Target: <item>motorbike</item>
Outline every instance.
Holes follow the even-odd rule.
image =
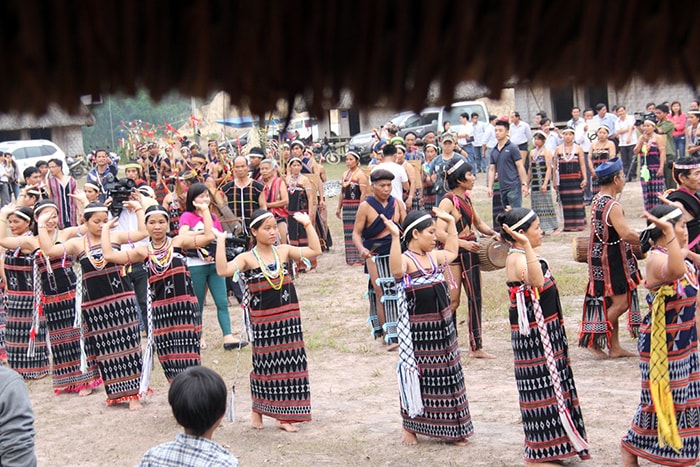
[[[328,137],[324,137],[320,142],[316,142],[313,147],[314,156],[317,162],[321,163],[325,161],[333,165],[337,165],[340,161],[340,157],[335,151],[334,147],[329,143]]]
[[[90,163],[86,156],[78,153],[75,157],[67,157],[66,161],[69,171],[70,175],[76,178],[82,177],[87,171],[91,168]]]

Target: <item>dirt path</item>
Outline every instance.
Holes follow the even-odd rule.
[[[250,348],[243,349],[237,382],[236,423],[223,423],[213,438],[239,457],[242,465],[442,465],[503,466],[522,465],[522,435],[507,321],[507,299],[503,271],[484,273],[484,337],[486,350],[498,357],[494,360],[462,359],[475,433],[466,447],[456,447],[422,437],[418,446],[405,448],[400,442],[401,421],[395,372],[397,353],[387,353],[380,343],[370,338],[365,297],[366,279],[360,269],[345,266],[339,223],[334,217],[331,224],[337,246],[319,260],[319,268],[324,274],[305,274],[297,281],[308,354],[314,419],[294,435],[274,429],[271,419],[265,419],[267,428],[259,432],[250,428],[250,395],[247,375],[250,369]],[[174,438],[178,430],[167,405],[167,384],[159,367],[154,368],[153,394],[141,412],[132,413],[125,408],[106,408],[102,389],[85,399],[70,395],[54,396],[49,380],[28,383],[36,415],[37,452],[41,465],[135,465],[149,447]],[[545,239],[543,254],[549,259],[562,290],[571,357],[593,459],[588,462],[567,461],[567,465],[609,466],[619,464],[619,440],[628,427],[639,398],[639,373],[636,359],[597,362],[575,344],[587,267],[572,261],[571,233]],[[203,352],[203,363],[221,373],[229,385],[235,380],[236,352],[223,351],[213,306],[206,307],[204,326],[209,348]],[[623,200],[632,224],[641,226],[639,184],[630,184]],[[473,194],[482,215],[489,218],[482,181]],[[461,347],[466,347],[466,323],[459,326]],[[240,323],[239,307],[231,306],[234,327]],[[631,351],[637,344],[624,334],[622,344]],[[464,304],[459,311],[460,321],[465,318]]]

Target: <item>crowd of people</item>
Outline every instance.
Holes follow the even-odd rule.
[[[420,434],[463,445],[473,432],[458,346],[456,316],[463,289],[468,304],[468,354],[474,358],[495,358],[484,349],[480,268],[484,237],[509,244],[505,266],[513,353],[528,464],[552,462],[572,456],[591,457],[572,370],[557,285],[548,263],[538,252],[544,233],[589,230],[589,275],[579,343],[599,359],[631,356],[619,343],[619,319],[628,312],[628,330],[639,339],[642,401],[622,445],[624,464],[634,466],[637,457],[671,465],[691,465],[698,460],[699,403],[694,397],[700,376],[696,351],[695,303],[700,232],[700,158],[696,158],[699,110],[682,119],[675,104],[660,104],[639,123],[618,105],[613,118],[603,103],[582,113],[576,108],[567,127],[558,131],[544,114],[535,132],[514,111],[508,119],[490,115],[488,124],[464,113],[459,124],[418,140],[412,132],[400,138],[391,124],[379,135],[373,165],[362,169],[359,154],[348,152],[336,212],[343,225],[346,264],[366,267],[370,332],[396,353],[404,444],[416,444]],[[253,365],[250,377],[253,428],[263,429],[263,416],[273,418],[278,429],[298,432],[297,423],[311,421],[310,389],[299,302],[294,282],[296,274],[318,270],[316,259],[333,244],[326,220],[325,171],[302,141],[294,140],[273,155],[256,146],[242,155],[211,140],[205,153],[195,145],[179,148],[143,143],[135,160],[125,165],[122,179],[106,151],[98,150],[83,189],[62,173],[61,160],[25,170],[26,185],[0,209],[0,246],[4,247],[3,275],[7,307],[0,314],[0,357],[26,380],[52,375],[54,391],[87,395],[104,384],[108,405],[124,403],[137,410],[148,388],[155,353],[171,386],[170,405],[187,433],[176,442],[145,456],[169,455],[191,436],[209,438],[221,419],[221,394],[211,396],[217,405],[201,408],[210,416],[201,427],[178,415],[202,402],[186,398],[180,381],[207,383],[194,392],[219,391],[217,376],[195,370],[207,345],[202,336],[202,311],[208,289],[216,308],[223,349],[232,350],[251,344]],[[648,228],[639,233],[630,228],[618,199],[627,181],[641,177]],[[631,246],[650,251],[646,282],[652,311],[643,318],[635,291],[643,279]],[[492,226],[478,212],[469,195],[481,173],[492,201]],[[242,304],[241,331],[236,339],[229,307],[232,296]],[[687,146],[672,135],[681,120]],[[521,206],[530,196],[531,210]],[[197,441],[211,451],[211,442]]]

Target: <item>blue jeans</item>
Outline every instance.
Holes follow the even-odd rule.
[[[522,207],[522,192],[520,186],[514,187],[506,187],[500,186],[500,194],[503,207],[510,206],[513,208],[518,208]]]
[[[678,136],[674,136],[673,141],[675,149],[676,159],[680,158],[685,157],[685,150],[686,142],[685,135]]]
[[[475,152],[473,144],[469,144],[464,147],[464,148],[467,153],[467,162],[469,162],[473,167],[474,173],[478,172],[477,171],[477,167],[475,165]]]

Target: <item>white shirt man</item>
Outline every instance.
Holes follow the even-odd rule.
[[[386,144],[382,150],[382,162],[373,167],[372,172],[379,169],[383,169],[389,171],[394,175],[394,179],[392,181],[392,190],[391,195],[396,199],[403,204],[403,191],[409,189],[409,180],[406,170],[400,165],[395,162],[396,152],[396,147],[390,144]]]

